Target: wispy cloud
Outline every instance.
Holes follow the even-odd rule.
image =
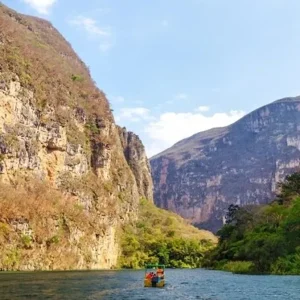
[[[116,120],[119,122],[125,121],[134,122],[138,122],[144,120],[150,120],[154,118],[150,115],[150,110],[146,108],[142,107],[134,107],[132,108],[123,108],[121,109],[119,114],[116,116]]]
[[[91,37],[92,37],[98,41],[99,43],[98,49],[102,52],[108,52],[113,46],[111,28],[109,27],[104,27],[100,26],[96,20],[90,17],[80,15],[73,18],[68,21],[70,25],[75,26],[83,30]]]
[[[76,17],[70,20],[69,22],[72,26],[73,25],[77,26],[83,29],[88,33],[91,35],[97,36],[100,37],[107,37],[111,35],[110,30],[109,28],[105,28],[101,27],[97,24],[97,21],[92,18],[81,16],[76,16]]]
[[[30,4],[29,5],[40,13],[43,14],[48,14],[50,9],[54,4],[57,1],[55,0],[23,0],[26,4]]]

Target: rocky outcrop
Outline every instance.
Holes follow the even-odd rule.
[[[193,223],[215,231],[223,224],[224,216],[229,204],[233,203],[238,205],[261,204],[270,202],[275,197],[277,183],[283,180],[285,176],[299,169],[300,165],[300,97],[283,99],[263,107],[249,114],[234,124],[224,128],[218,128],[196,134],[179,142],[169,149],[157,155],[151,159],[152,175],[155,188],[154,195],[155,203],[159,206],[176,212],[185,218],[190,219]]]
[[[138,186],[139,194],[145,198],[149,200],[153,201],[153,184],[151,174],[150,165],[143,145],[141,141],[137,135],[132,132],[128,132],[125,128],[119,128],[120,135],[125,157],[135,177]]]
[[[121,226],[137,218],[139,201],[142,196],[152,200],[152,183],[147,159],[140,141],[131,133],[124,133],[120,139],[119,129],[115,124],[105,95],[94,84],[86,67],[59,33],[47,21],[18,14],[1,4],[0,9],[0,197],[0,270],[73,269],[91,269],[110,268],[116,266],[120,251],[118,234]]]

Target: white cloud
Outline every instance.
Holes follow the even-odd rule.
[[[88,33],[95,36],[102,37],[107,37],[111,35],[110,33],[110,29],[108,28],[103,28],[99,26],[98,27],[97,21],[91,18],[82,16],[76,16],[76,17],[70,20],[69,23],[73,25],[75,25],[82,28]]]
[[[188,97],[188,95],[184,93],[180,93],[176,95],[175,98],[179,100],[186,100]]]
[[[96,20],[92,18],[80,15],[69,20],[69,24],[70,24],[79,28],[80,28],[86,32],[90,36],[96,39],[99,43],[98,49],[102,52],[108,52],[113,46],[112,38],[111,29],[110,27],[105,27],[99,26]]]
[[[216,113],[210,116],[203,115],[201,112],[193,113],[181,113],[169,112],[161,114],[158,119],[149,123],[145,129],[145,132],[150,140],[150,144],[146,145],[147,153],[150,157],[168,148],[177,142],[194,134],[203,131],[213,128],[226,126],[236,121],[246,114],[242,111],[231,111],[228,113]]]
[[[116,118],[119,121],[123,121],[138,122],[142,120],[149,120],[153,119],[150,114],[150,110],[146,108],[142,107],[136,107],[134,108],[122,108]]]
[[[49,13],[49,9],[53,6],[56,1],[57,0],[24,0],[22,1],[28,4],[33,8],[39,12],[39,13],[43,14],[47,14]]]
[[[195,109],[195,111],[202,112],[207,112],[211,109],[210,108],[209,106],[199,106],[199,107]]]

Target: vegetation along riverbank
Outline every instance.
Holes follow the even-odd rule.
[[[268,205],[240,207],[236,205],[232,205],[229,207],[226,219],[226,224],[218,231],[219,239],[218,246],[209,252],[204,259],[204,266],[208,268],[230,271],[235,273],[276,274],[289,275],[300,274],[300,173],[295,173],[286,177],[285,183],[280,184],[281,192],[273,202]]]

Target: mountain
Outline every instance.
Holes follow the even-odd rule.
[[[155,189],[154,194],[155,203],[160,207],[171,210],[192,221],[192,223],[214,231],[218,230],[223,223],[227,208],[231,204],[246,205],[267,203],[274,199],[277,183],[283,180],[288,175],[299,169],[300,163],[300,97],[282,99],[260,108],[247,115],[235,123],[227,127],[214,129],[198,133],[179,142],[165,151],[151,158],[152,175]]]
[[[152,188],[152,179],[141,176],[137,181],[138,172],[133,172],[125,157],[119,129],[116,125],[105,94],[95,86],[88,69],[76,54],[68,43],[50,23],[44,20],[19,14],[1,4],[0,9],[0,179],[1,185],[0,200],[0,270],[17,269],[27,270],[42,269],[64,269],[109,268],[116,265],[119,253],[118,228],[130,220],[137,218],[139,199],[151,192],[140,188],[140,184]],[[144,150],[143,145],[138,141],[128,147]]]
[[[163,213],[153,205],[153,184],[150,171],[150,166],[143,145],[137,135],[117,126],[105,94],[97,88],[90,75],[89,70],[76,54],[70,45],[50,23],[41,19],[19,14],[0,3],[0,270],[48,270],[81,269],[106,269],[118,266],[122,250],[122,240],[127,227],[134,228],[141,217],[140,200],[145,198],[148,206],[156,212],[156,217]],[[205,239],[216,240],[212,234],[198,230],[197,234]]]

